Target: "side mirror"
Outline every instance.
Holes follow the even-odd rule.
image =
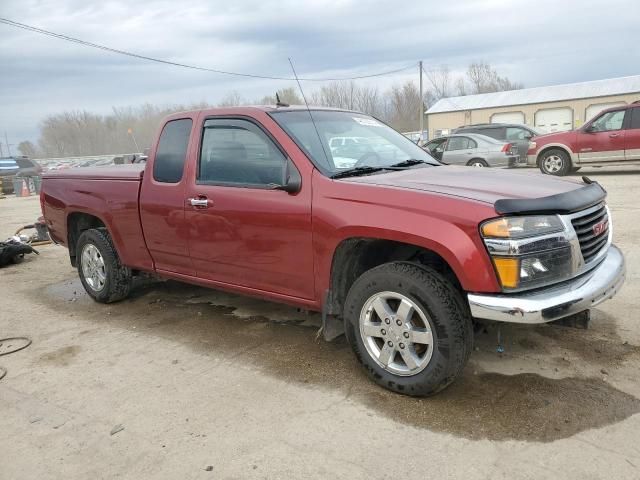
[[[302,185],[302,181],[301,176],[298,170],[293,162],[288,158],[286,163],[284,179],[282,185],[271,184],[271,189],[276,190],[281,190],[286,192],[292,194],[298,193],[301,189]]]
[[[593,125],[594,124],[591,124],[584,128],[583,131],[586,133],[593,133],[594,130]]]

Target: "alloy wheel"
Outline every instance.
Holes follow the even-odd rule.
[[[106,273],[104,260],[100,252],[96,246],[88,242],[84,247],[81,254],[82,270],[85,280],[92,290],[98,292],[104,288],[106,281]]]
[[[365,302],[360,315],[360,332],[365,348],[374,361],[383,368],[391,373],[402,376],[414,375],[424,370],[431,360],[433,353],[434,336],[427,314],[411,299],[401,294],[395,292],[383,291],[372,296]]]

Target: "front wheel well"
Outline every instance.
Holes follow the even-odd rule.
[[[557,150],[566,154],[569,159],[569,161],[573,164],[571,156],[571,153],[565,148],[558,146],[550,146],[544,148],[539,152],[537,156],[536,162],[538,169],[541,165],[541,161],[544,155],[548,152],[553,150]]]
[[[105,224],[98,217],[86,213],[76,212],[70,214],[67,219],[67,242],[70,259],[72,266],[76,267],[76,248],[78,239],[83,232],[89,229],[96,228],[104,228]]]
[[[447,279],[457,290],[463,291],[462,287],[452,268],[440,255],[433,251],[419,246],[396,241],[358,237],[344,240],[339,244],[334,253],[331,271],[330,288],[325,303],[324,310],[327,315],[342,316],[345,300],[349,290],[357,278],[370,269],[389,262],[402,261],[409,262],[430,267]]]

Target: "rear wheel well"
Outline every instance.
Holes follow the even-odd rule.
[[[430,267],[442,275],[459,291],[463,290],[459,280],[450,266],[441,256],[434,252],[419,246],[395,241],[367,238],[351,238],[343,241],[339,244],[334,253],[331,272],[330,287],[325,305],[325,313],[331,315],[342,316],[345,299],[349,290],[357,278],[361,276],[366,271],[383,264],[396,261],[406,261]]]
[[[69,215],[67,219],[67,242],[70,259],[72,266],[76,267],[76,248],[78,239],[82,233],[86,230],[94,228],[104,228],[105,226],[103,222],[97,217],[93,215],[85,213],[76,212]]]

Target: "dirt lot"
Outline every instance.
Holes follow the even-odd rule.
[[[621,294],[593,311],[589,331],[550,326],[502,328],[505,353],[496,353],[496,329],[480,334],[463,379],[444,393],[431,399],[413,399],[386,392],[366,380],[345,342],[327,343],[316,339],[319,317],[274,304],[171,282],[148,282],[139,286],[130,300],[107,306],[93,303],[84,292],[63,248],[49,245],[20,265],[0,269],[0,337],[27,335],[34,341],[28,349],[0,358],[8,373],[0,382],[0,478],[182,478],[378,478],[553,479],[640,478],[640,326],[637,319],[640,306],[640,207],[635,196],[640,185],[640,171],[582,171],[606,186],[614,220],[614,239],[626,254],[629,278]],[[0,239],[40,215],[37,197],[0,199]]]

